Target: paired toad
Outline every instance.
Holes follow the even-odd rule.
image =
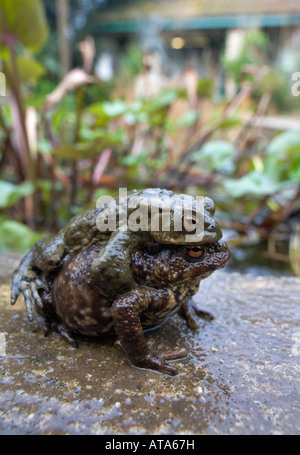
[[[181,357],[183,352],[164,355],[151,351],[145,340],[143,331],[158,325],[178,311],[184,316],[191,327],[197,327],[194,314],[205,316],[205,313],[190,308],[190,298],[197,292],[200,281],[210,275],[213,271],[226,265],[230,257],[230,253],[225,242],[220,240],[222,233],[217,223],[213,219],[214,205],[211,199],[205,198],[204,203],[203,218],[204,234],[189,244],[187,232],[174,230],[174,220],[184,218],[177,203],[170,207],[171,226],[169,231],[151,230],[151,224],[147,231],[123,230],[119,224],[115,232],[100,232],[96,226],[96,217],[107,216],[107,205],[87,212],[83,215],[76,217],[52,240],[42,240],[37,243],[23,260],[13,277],[12,292],[12,305],[21,291],[24,296],[29,317],[32,321],[32,304],[34,303],[38,312],[45,318],[49,329],[55,328],[74,345],[73,333],[95,336],[116,333],[125,352],[132,363],[140,367],[153,369],[171,374],[176,374],[176,368],[166,360]],[[132,193],[139,198],[140,206],[146,203],[150,195],[155,195],[159,200],[174,199],[182,197],[166,190],[151,189]],[[192,214],[187,217],[195,223],[199,214]],[[120,213],[120,203],[117,207]]]

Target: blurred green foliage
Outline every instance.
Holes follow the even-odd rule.
[[[271,96],[271,101],[272,105],[280,111],[297,111],[299,108],[299,98],[293,96],[291,90],[291,75],[279,68],[271,68],[268,72],[263,79],[256,90],[253,95],[253,99],[257,101],[261,98],[264,93],[269,93]]]
[[[202,169],[206,169],[212,172],[218,172],[221,174],[233,174],[236,168],[236,165],[234,159],[237,152],[236,148],[230,143],[226,141],[214,140],[206,143],[201,149],[193,153],[193,158],[200,167]]]
[[[257,30],[247,30],[244,35],[241,49],[239,53],[236,58],[232,59],[226,58],[225,54],[222,59],[224,68],[226,72],[230,73],[234,78],[235,82],[239,84],[244,77],[245,77],[244,70],[247,65],[254,65],[258,67],[265,65],[268,61],[267,54],[270,44],[269,40],[267,36],[264,32]]]
[[[8,218],[0,215],[0,251],[8,251],[23,252],[27,250],[40,238],[42,234],[37,233],[33,232],[30,228],[23,224]]]
[[[259,198],[266,195],[270,196],[276,193],[279,193],[292,186],[298,187],[300,183],[300,130],[296,131],[290,131],[280,134],[273,139],[267,147],[263,162],[263,168],[259,171],[254,169],[250,171],[243,176],[237,179],[229,179],[224,182],[224,188],[229,195],[236,198],[247,196],[248,197]]]
[[[32,230],[23,224],[8,218],[9,217],[0,214],[0,251],[10,250],[11,251],[23,251],[29,248],[40,236],[40,235],[31,231]],[[16,185],[6,181],[0,180],[0,210],[13,206],[14,204],[25,196],[34,192],[34,187],[28,182]]]
[[[0,9],[0,34],[11,33],[16,40],[17,40],[30,50],[39,50],[47,40],[49,32],[43,6],[40,0],[14,0],[13,2],[10,0],[1,0]]]
[[[119,71],[122,77],[127,77],[131,78],[136,76],[140,73],[142,66],[142,52],[139,43],[135,41],[131,41],[128,46],[126,52],[121,57],[119,63]]]
[[[17,185],[11,183],[0,179],[0,208],[6,208],[16,203],[17,201],[25,196],[34,192],[34,186],[29,182],[25,182],[21,184]]]
[[[58,85],[57,51],[51,34],[46,46],[50,52],[30,53],[44,42],[49,33],[38,1],[16,1],[14,11],[6,0],[0,6],[8,14],[15,41],[12,45],[6,43],[3,22],[0,26],[2,64],[12,73],[17,69],[17,74],[7,83],[12,99],[19,100],[19,120],[29,107],[34,108],[36,116],[36,149],[27,151],[16,145],[15,131],[22,131],[22,122],[17,123],[13,104],[1,105],[0,158],[0,249],[25,250],[44,232],[55,232],[69,220],[70,216],[93,206],[96,199],[104,194],[114,195],[119,186],[125,186],[129,189],[151,186],[163,186],[174,190],[209,195],[216,200],[220,212],[229,220],[246,219],[260,204],[267,215],[286,206],[300,187],[300,131],[275,131],[256,135],[254,129],[247,124],[247,119],[255,113],[257,104],[265,92],[270,94],[273,107],[297,108],[298,100],[288,101],[291,97],[289,83],[284,76],[272,70],[268,72],[246,103],[233,111],[229,116],[223,116],[228,106],[227,100],[214,103],[215,81],[211,78],[199,78],[196,89],[197,104],[190,107],[187,87],[171,85],[151,98],[134,98],[134,78],[141,74],[142,54],[138,43],[131,43],[120,59],[118,76],[112,81],[83,85],[66,92],[51,109],[45,109],[46,102]],[[246,35],[241,53],[235,61],[223,61],[226,72],[232,75],[240,88],[245,78],[250,82],[256,76],[244,71],[247,64],[259,67],[268,63],[269,42],[264,33],[250,30]],[[31,219],[38,234],[28,227],[28,197],[35,210]],[[21,13],[26,14],[32,18],[21,28]],[[251,141],[239,141],[235,139],[246,136],[249,129],[252,134]],[[191,149],[190,154],[185,152],[196,143],[201,144]],[[28,27],[36,21],[38,28]],[[34,170],[33,177],[27,169]],[[295,210],[300,208],[296,201]]]

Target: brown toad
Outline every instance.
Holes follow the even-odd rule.
[[[183,194],[178,195],[169,190],[157,188],[150,188],[139,191],[134,191],[128,194],[126,190],[124,195],[117,200],[107,197],[102,198],[97,207],[73,218],[55,237],[39,239],[22,261],[13,276],[12,284],[11,303],[15,303],[20,293],[24,295],[29,320],[32,321],[32,305],[43,307],[39,295],[39,290],[46,287],[46,283],[41,281],[40,275],[57,272],[63,263],[64,259],[99,243],[102,247],[94,258],[89,272],[97,279],[97,285],[103,294],[107,296],[111,301],[137,286],[130,268],[130,255],[153,241],[165,244],[185,245],[211,243],[218,241],[223,235],[217,222],[213,219],[214,211],[214,203],[210,198],[204,197],[200,210],[197,199]],[[191,230],[187,233],[188,223],[192,229],[198,225],[203,227],[195,236]],[[190,198],[190,215],[186,215],[186,198]],[[165,213],[170,224],[164,228],[164,217]],[[111,218],[116,222],[111,228],[107,227]]]
[[[178,312],[186,319],[190,327],[197,328],[196,315],[213,319],[211,315],[195,308],[190,299],[198,290],[200,281],[210,275],[213,271],[224,267],[230,259],[230,252],[225,242],[220,240],[214,243],[192,246],[166,245],[152,242],[146,247],[131,254],[131,271],[137,286],[113,301],[107,298],[95,284],[98,280],[91,272],[91,264],[105,246],[101,244],[93,245],[65,260],[58,273],[47,279],[51,293],[41,290],[40,295],[43,303],[43,307],[37,307],[38,312],[45,317],[49,329],[56,329],[73,344],[76,343],[73,337],[76,333],[89,336],[98,336],[116,333],[121,345],[130,361],[138,367],[147,368],[173,375],[177,373],[176,367],[167,360],[182,358],[183,352],[163,354],[154,351],[147,345],[144,335],[145,330],[158,326],[169,317]]]

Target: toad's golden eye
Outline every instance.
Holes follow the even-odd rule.
[[[205,247],[202,245],[198,245],[196,246],[187,246],[186,248],[186,252],[189,257],[194,258],[199,258],[203,256],[205,251]]]
[[[195,230],[197,225],[199,225],[199,218],[195,215],[187,215],[182,217],[182,224],[185,231],[190,232],[194,231]]]

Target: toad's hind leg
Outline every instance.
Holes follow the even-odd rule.
[[[44,334],[46,338],[53,332],[57,332],[75,348],[79,347],[78,346],[77,341],[73,337],[70,331],[66,327],[58,318],[55,311],[53,304],[52,298],[52,294],[49,292],[40,291],[40,295],[42,303],[42,307],[36,307],[37,311],[45,320],[44,325]]]

